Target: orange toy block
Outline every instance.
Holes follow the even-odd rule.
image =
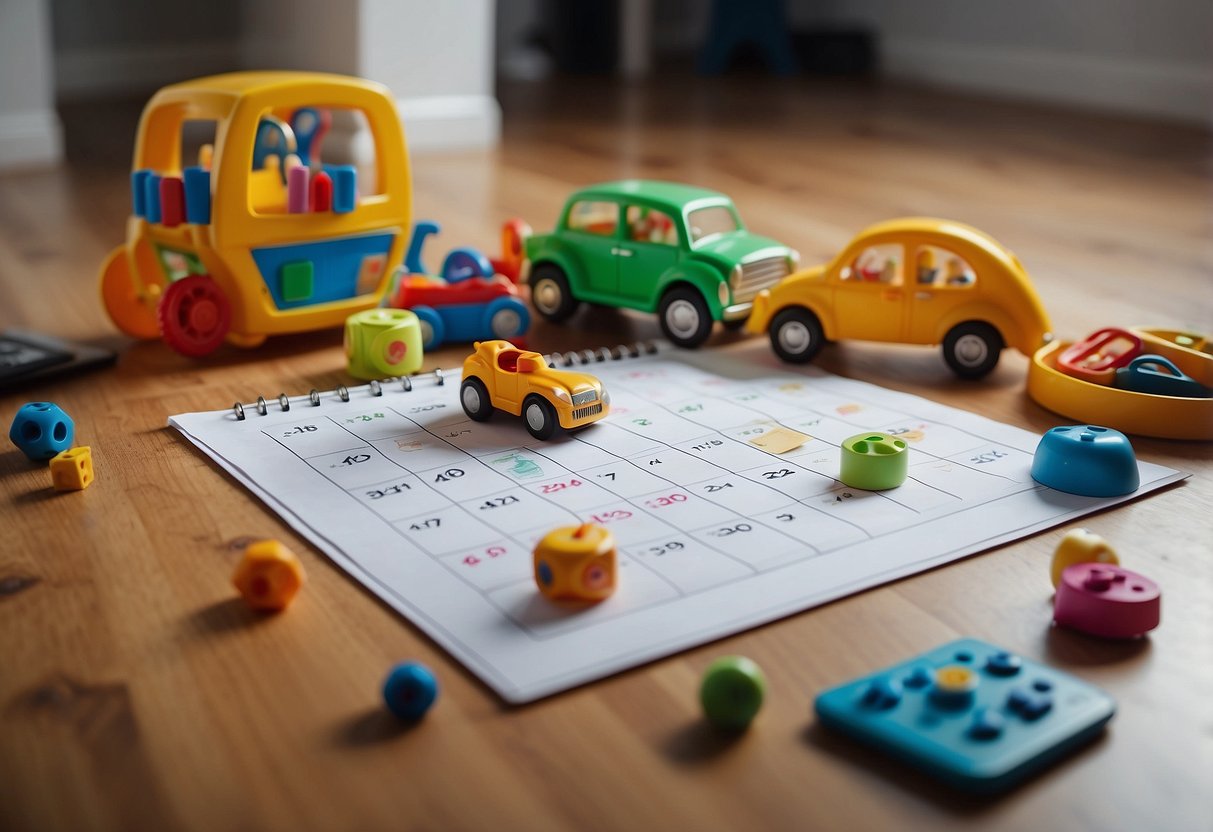
[[[306,578],[302,565],[294,553],[277,540],[260,540],[250,544],[245,548],[242,559],[233,575],[232,582],[250,607],[258,610],[279,611],[288,607],[302,586]]]

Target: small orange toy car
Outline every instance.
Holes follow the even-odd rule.
[[[460,398],[464,410],[472,420],[487,421],[496,408],[524,417],[527,429],[536,439],[550,439],[558,428],[572,430],[584,427],[605,417],[609,411],[609,396],[598,379],[588,374],[550,368],[539,353],[520,350],[503,339],[475,343],[475,352],[464,361]]]
[[[994,369],[1005,345],[1030,356],[1051,338],[1049,319],[1024,267],[1013,254],[979,230],[957,222],[927,218],[905,218],[881,223],[864,230],[831,263],[794,273],[758,295],[745,329],[752,333],[768,332],[774,352],[785,361],[801,363],[811,360],[827,339],[852,339],[933,345],[942,343],[945,362],[960,378],[980,378]]]

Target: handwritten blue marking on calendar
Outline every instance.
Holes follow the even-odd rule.
[[[458,384],[415,379],[411,391],[385,384],[379,397],[366,388],[352,389],[348,403],[331,394],[313,408],[307,395],[238,422],[229,410],[173,416],[171,424],[342,567],[438,642],[510,703],[530,701],[1045,529],[1177,481],[1184,473],[1140,462],[1142,487],[1128,498],[1092,499],[1054,491],[1036,484],[1028,474],[1038,435],[916,397],[809,369],[791,373],[750,350],[744,362],[721,353],[662,350],[657,354],[592,364],[613,397],[610,417],[576,434],[544,442],[532,439],[519,420],[500,413],[487,423],[469,421],[458,403]],[[537,594],[531,574],[531,550],[553,526],[597,522],[613,531],[619,546],[619,590],[593,608],[553,604]],[[910,442],[912,456],[906,485],[885,493],[864,492],[836,481],[842,440],[866,430],[894,433]],[[782,454],[763,450],[760,438],[775,431],[805,434],[804,443]]]

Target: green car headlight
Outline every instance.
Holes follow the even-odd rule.
[[[729,303],[730,297],[730,291],[728,283],[722,281],[718,286],[718,298],[721,305],[726,307]]]

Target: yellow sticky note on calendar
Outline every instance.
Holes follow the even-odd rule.
[[[785,427],[778,427],[748,441],[755,446],[774,454],[782,454],[800,447],[811,438],[810,436]]]

